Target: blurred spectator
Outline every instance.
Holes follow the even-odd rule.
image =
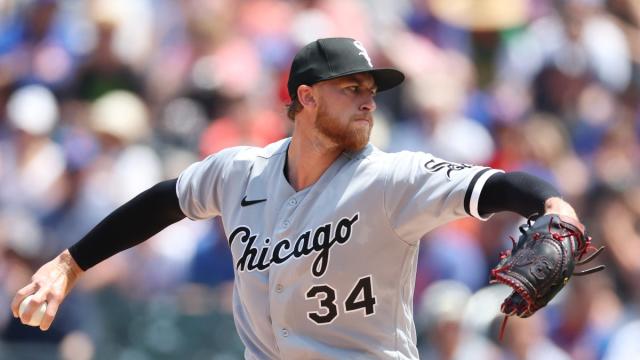
[[[426,286],[435,281],[447,279],[457,281],[474,291],[486,285],[488,273],[486,269],[490,267],[484,255],[484,251],[478,241],[477,234],[480,229],[474,221],[461,220],[435,230],[428,234],[422,241],[419,256],[418,272],[416,276],[415,299],[418,304]]]
[[[486,339],[478,335],[469,328],[465,327],[464,320],[465,309],[472,293],[464,284],[449,280],[445,280],[433,283],[425,290],[416,312],[416,326],[422,340],[419,346],[420,358],[433,360],[498,359],[498,350]]]
[[[76,57],[82,55],[84,50],[84,44],[75,36],[74,31],[81,31],[83,25],[70,9],[63,6],[56,1],[45,1],[8,2],[9,11],[5,14],[0,14],[3,19],[0,23],[0,79],[4,79],[0,84],[10,79],[20,84],[37,83],[42,83],[55,87],[61,87],[67,84],[69,77],[73,74]]]
[[[142,92],[142,84],[136,73],[115,54],[112,45],[114,41],[115,24],[111,23],[105,21],[97,24],[97,37],[95,47],[80,66],[75,74],[75,78],[69,94],[72,98],[92,101],[113,90],[126,90],[137,93]]]
[[[214,119],[204,132],[200,140],[200,150],[202,157],[231,146],[235,146],[245,144],[253,144],[259,146],[264,146],[285,136],[287,128],[282,115],[268,109],[263,109],[258,107],[254,104],[250,103],[247,98],[234,100],[229,107],[227,114],[221,118]]]
[[[636,358],[640,356],[640,344],[637,340],[640,335],[640,320],[636,320],[623,326],[622,326],[612,339],[607,351],[603,358],[605,360],[628,359]]]
[[[499,359],[528,360],[540,359],[559,360],[568,360],[572,359],[568,354],[558,347],[547,337],[544,318],[538,314],[526,319],[522,319],[517,317],[511,317],[508,323],[508,328],[506,329],[503,341],[504,354]],[[495,327],[499,326],[502,319],[498,317],[495,322]]]
[[[552,316],[550,316],[550,337],[556,344],[564,349],[570,354],[572,359],[588,360],[601,359],[616,328],[623,324],[625,319],[621,300],[614,291],[613,282],[604,274],[598,274],[587,280],[578,278],[570,284],[564,292],[561,305],[553,308]]]
[[[569,133],[562,125],[560,120],[554,116],[536,113],[531,115],[521,126],[524,143],[522,147],[526,153],[527,161],[522,163],[522,170],[532,172],[546,179],[555,185],[565,198],[577,204],[587,191],[589,184],[589,169],[576,155],[571,145]]]
[[[603,244],[607,246],[607,256],[613,265],[610,271],[614,274],[619,282],[619,286],[628,300],[633,300],[634,305],[640,302],[640,275],[640,266],[637,261],[640,251],[640,232],[637,227],[640,215],[637,211],[638,183],[622,191],[605,187],[596,188],[599,194],[594,194],[595,200],[593,205],[595,206],[593,217],[594,226]]]

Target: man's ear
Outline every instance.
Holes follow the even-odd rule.
[[[307,85],[300,85],[298,88],[297,92],[298,98],[301,104],[305,107],[315,108],[317,104],[313,90],[313,88]]]

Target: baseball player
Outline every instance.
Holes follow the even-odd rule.
[[[509,210],[524,215],[550,213],[577,219],[576,213],[548,183],[529,175],[451,162],[420,152],[385,153],[369,143],[376,93],[398,86],[405,78],[399,70],[376,68],[361,42],[347,38],[327,38],[312,42],[295,54],[287,87],[292,100],[287,113],[294,123],[293,136],[261,148],[243,146],[226,149],[188,167],[175,179],[159,183],[114,211],[77,243],[37,270],[30,283],[18,291],[11,305],[13,314],[26,324],[35,310],[45,301],[49,304],[40,328],[48,330],[63,299],[85,271],[110,256],[142,242],[164,228],[186,217],[196,220],[221,216],[234,264],[235,276],[233,308],[237,331],[245,346],[246,359],[418,359],[412,304],[419,240],[423,235],[438,226],[468,215],[486,221],[493,212]],[[22,299],[33,293],[35,298],[20,317],[18,309]]]

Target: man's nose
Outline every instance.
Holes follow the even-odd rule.
[[[367,96],[366,100],[360,105],[360,109],[358,110],[369,112],[373,112],[376,108],[377,106],[375,100],[373,96]]]

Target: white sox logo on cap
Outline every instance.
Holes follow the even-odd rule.
[[[353,43],[356,48],[360,50],[361,51],[357,54],[363,56],[367,61],[369,66],[372,67],[373,67],[371,60],[366,50],[361,42],[356,40]]]

